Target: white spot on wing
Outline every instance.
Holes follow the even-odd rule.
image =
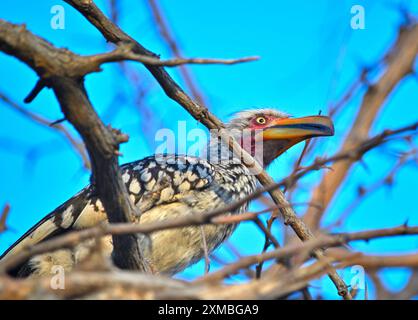
[[[80,214],[75,222],[73,226],[77,229],[91,227],[96,225],[102,221],[105,221],[107,218],[100,200],[97,200],[96,203],[95,203],[99,210],[97,211],[95,210],[95,206],[89,201]]]
[[[156,165],[157,164],[153,161],[149,163],[147,167],[150,169],[154,168]]]
[[[134,167],[133,170],[138,171],[142,169],[143,168],[143,164],[141,163],[140,163]]]
[[[184,181],[178,188],[180,192],[182,192],[190,190],[190,183],[188,181]]]
[[[179,172],[175,172],[173,182],[175,186],[176,184],[176,186],[180,184],[182,181],[183,180],[182,177]]]
[[[178,165],[178,170],[182,171],[186,169],[186,165],[182,162],[179,162]]]
[[[151,178],[152,177],[151,172],[150,174],[147,170],[145,171],[141,174],[141,180],[145,182],[148,182]]]
[[[207,180],[206,179],[202,179],[196,184],[196,188],[202,188],[207,182]]]
[[[138,194],[140,191],[140,185],[137,179],[133,179],[129,187],[129,191],[135,194]]]
[[[195,165],[198,163],[198,159],[197,159],[193,157],[187,157],[187,161],[190,163],[188,164]]]
[[[155,179],[151,179],[145,186],[145,187],[148,191],[152,190],[155,185],[156,182]]]
[[[61,227],[66,229],[71,226],[74,221],[73,210],[74,208],[72,204],[67,208],[66,208],[64,212],[62,214],[62,222],[60,226]]]
[[[174,192],[172,188],[170,187],[169,187],[162,190],[160,196],[160,201],[162,202],[170,200]]]
[[[122,179],[125,184],[129,181],[130,177],[130,175],[128,171],[127,171],[122,175]]]
[[[206,168],[203,168],[199,166],[197,166],[197,170],[199,175],[201,178],[205,178],[208,175],[207,170]]]
[[[176,162],[175,158],[168,158],[166,162],[167,164],[172,165],[176,163]]]
[[[187,179],[191,182],[195,181],[198,178],[196,174],[190,171],[189,170],[186,174]]]

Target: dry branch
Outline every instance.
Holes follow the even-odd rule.
[[[98,66],[104,63],[124,61],[136,61],[150,66],[171,67],[181,66],[187,64],[219,64],[230,65],[247,62],[258,60],[260,58],[255,56],[232,59],[224,59],[202,58],[176,58],[164,60],[159,59],[145,55],[135,53],[131,51],[131,46],[127,45],[119,45],[114,51],[107,53],[90,56],[86,57],[93,66],[97,65]]]
[[[308,267],[291,270],[285,273],[273,273],[263,279],[243,284],[226,285],[218,283],[189,283],[160,276],[127,271],[107,272],[89,272],[77,271],[69,273],[65,279],[65,290],[51,290],[51,278],[49,277],[20,280],[0,277],[0,299],[46,299],[44,297],[62,299],[145,299],[276,299],[287,295],[306,286],[311,279],[323,275],[327,269],[322,262],[317,262]]]
[[[292,255],[302,252],[309,252],[320,246],[335,246],[352,241],[373,239],[397,235],[418,234],[418,227],[408,227],[404,225],[399,227],[351,233],[328,235],[302,243],[290,245],[261,255],[245,257],[233,264],[227,266],[217,272],[208,275],[191,283],[171,279],[161,276],[137,273],[116,271],[103,273],[99,272],[74,271],[65,276],[65,290],[51,290],[50,277],[19,280],[4,277],[0,278],[0,298],[17,299],[40,298],[55,296],[57,298],[93,298],[110,299],[115,298],[156,299],[243,299],[278,298],[305,287],[311,279],[324,275],[328,270],[327,265],[324,261],[305,267],[288,270],[270,270],[265,276],[259,280],[237,285],[225,285],[219,282],[226,277],[250,266],[260,261]],[[342,260],[339,266],[358,264],[362,256],[361,262],[366,262],[365,266],[372,268],[374,261],[378,260],[376,265],[396,266],[405,265],[418,266],[417,255],[386,257],[366,257],[355,253],[340,257],[330,256],[328,261]]]
[[[403,78],[413,73],[413,68],[414,62],[418,53],[418,23],[411,23],[402,27],[399,31],[398,37],[394,45],[386,56],[387,69],[376,83],[369,86],[358,112],[355,116],[355,120],[340,150],[342,152],[353,149],[367,137],[377,115],[389,95],[396,87]],[[312,229],[318,229],[321,218],[333,197],[340,187],[356,159],[348,159],[334,164],[331,171],[325,174],[319,185],[313,190],[311,202],[320,204],[322,210],[312,207],[308,209],[304,216],[304,220]]]

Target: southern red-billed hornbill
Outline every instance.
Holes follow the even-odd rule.
[[[232,152],[216,138],[212,138],[208,146],[207,156],[199,158],[179,155],[152,156],[121,166],[122,177],[132,200],[141,212],[140,223],[144,223],[167,219],[192,213],[197,214],[219,208],[243,198],[256,190],[256,177],[239,161],[221,161],[231,157]],[[227,124],[227,128],[247,152],[251,153],[264,168],[286,150],[297,143],[312,137],[333,135],[333,125],[329,117],[317,116],[293,118],[272,109],[258,109],[240,112]],[[228,224],[214,225],[204,225],[204,232],[198,227],[189,227],[178,229],[163,230],[151,234],[151,246],[144,245],[144,254],[154,272],[173,274],[196,262],[204,256],[203,235],[205,238],[208,250],[212,251],[232,233],[236,226]],[[22,249],[71,230],[88,228],[106,220],[106,215],[93,187],[88,186],[42,219],[5,252],[2,257],[15,254]],[[36,256],[17,268],[15,273],[19,276],[50,274],[52,266],[59,265],[68,270],[88,256],[92,249],[94,240],[90,240],[79,244],[72,249],[64,249]],[[110,256],[112,251],[111,235],[101,239],[106,254]],[[262,140],[262,154],[257,154],[254,145]],[[240,214],[248,208],[246,204],[230,214]],[[253,134],[241,135],[248,128]]]

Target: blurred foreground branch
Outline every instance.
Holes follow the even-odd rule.
[[[354,122],[350,129],[348,134],[340,149],[341,153],[347,150],[353,149],[367,137],[372,126],[379,112],[388,96],[405,77],[414,73],[413,66],[418,53],[418,23],[410,21],[409,23],[401,27],[394,45],[389,50],[385,57],[385,61],[387,65],[386,69],[377,82],[369,86],[358,112],[354,118]],[[351,158],[334,164],[329,172],[325,173],[324,177],[318,186],[312,192],[311,202],[319,204],[322,209],[320,210],[316,207],[309,207],[304,216],[304,220],[312,229],[318,229],[321,218],[329,204],[343,182],[350,169],[357,159]]]

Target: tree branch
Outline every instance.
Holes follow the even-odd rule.
[[[0,50],[17,58],[36,71],[41,79],[47,79],[47,83],[53,90],[59,102],[66,119],[73,125],[82,137],[88,151],[92,166],[92,182],[96,189],[105,209],[108,219],[111,223],[132,222],[133,216],[139,214],[130,200],[120,174],[117,155],[119,144],[122,140],[115,130],[111,130],[103,124],[91,105],[84,87],[82,75],[86,70],[85,59],[66,50],[56,48],[46,41],[34,35],[22,27],[0,20]],[[113,236],[113,260],[118,267],[146,271],[150,270],[143,258],[136,236],[132,235]]]
[[[155,57],[155,54],[145,48],[109,20],[92,1],[70,0],[64,0],[77,10],[100,31],[106,40],[116,44],[127,43],[131,45],[133,53]],[[220,130],[224,128],[223,123],[206,108],[193,101],[178,85],[168,74],[162,67],[149,65],[145,65],[159,83],[167,95],[178,103],[184,108],[197,120],[203,123],[207,128]],[[299,219],[294,211],[288,203],[282,192],[276,188],[269,191],[275,203],[281,206],[279,210],[283,216],[286,224],[290,225],[297,235],[303,241],[313,238],[313,234],[301,219]],[[260,183],[265,186],[274,185],[274,181],[248,153],[230,136],[225,133],[220,135],[221,139],[226,142],[230,147],[242,160],[247,166],[251,165]],[[329,276],[337,288],[340,295],[347,299],[351,299],[346,285],[336,271],[331,268]],[[319,250],[315,253],[318,258],[324,257],[322,251]]]

